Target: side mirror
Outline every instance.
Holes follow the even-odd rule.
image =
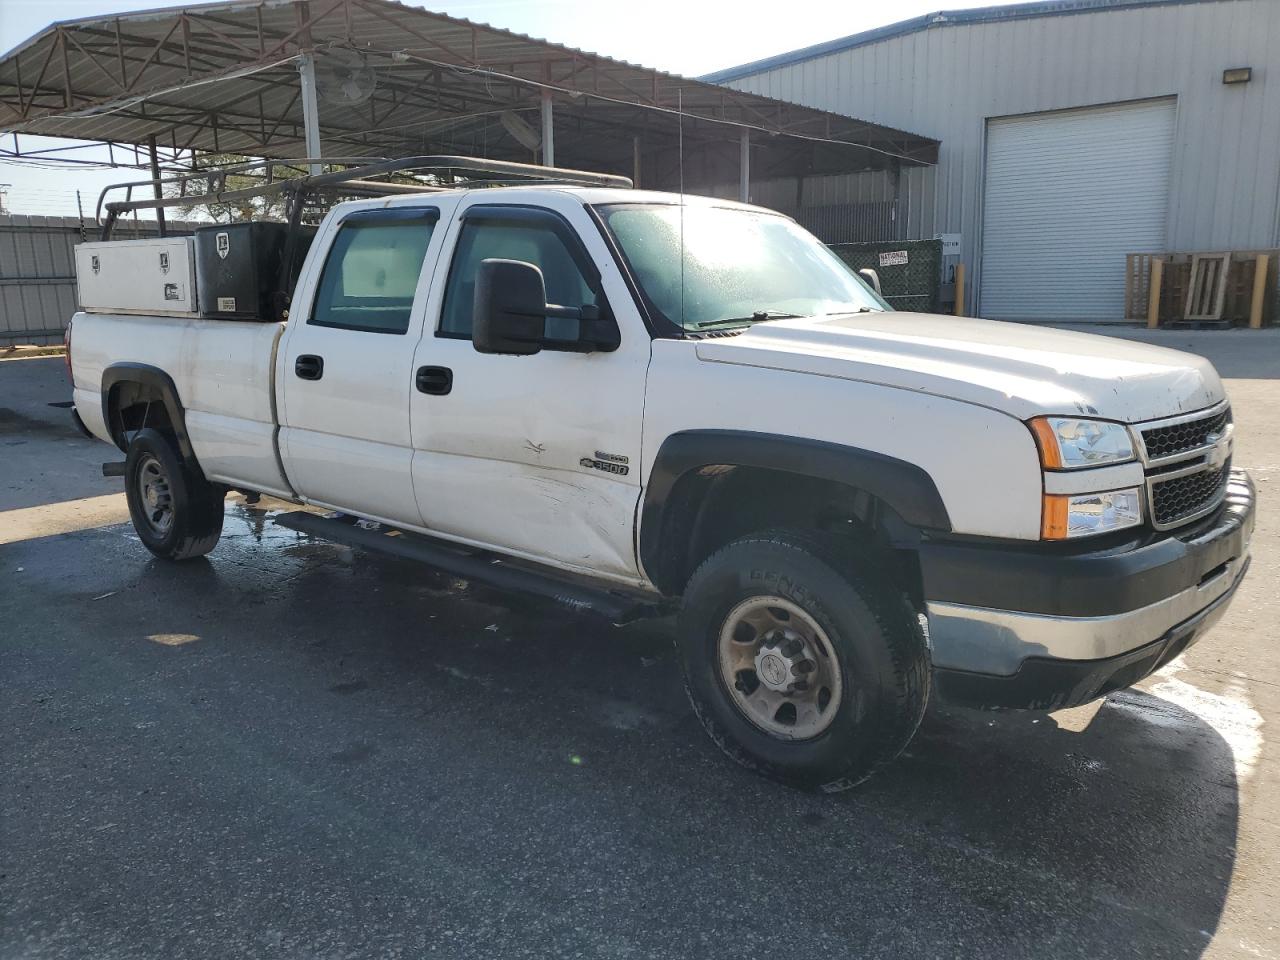
[[[532,263],[501,259],[486,259],[478,266],[474,292],[472,339],[474,348],[483,354],[531,355],[547,349],[575,352],[610,351],[616,349],[620,341],[613,318],[603,317],[597,305],[571,307],[547,304],[542,271]]]
[[[543,275],[536,265],[512,260],[488,259],[481,262],[477,270],[474,293],[472,338],[475,349],[481,353],[527,355],[539,353],[545,335],[547,308]]]
[[[881,283],[877,273],[874,269],[868,268],[862,268],[857,271],[858,275],[872,288],[877,295],[882,295]]]

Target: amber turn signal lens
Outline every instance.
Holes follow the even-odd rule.
[[[1070,496],[1045,495],[1043,498],[1041,538],[1047,540],[1059,540],[1068,538]]]
[[[1058,469],[1062,467],[1061,451],[1057,435],[1047,418],[1038,418],[1028,421],[1039,449],[1042,466],[1046,469]]]

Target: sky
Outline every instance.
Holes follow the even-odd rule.
[[[609,0],[434,0],[416,5],[691,77],[906,19],[937,10],[990,5],[992,0],[793,0],[784,4],[754,0],[645,0],[641,3]],[[98,191],[106,184],[132,178],[132,171],[56,170],[34,169],[0,161],[0,184],[7,184],[7,203],[12,212],[75,216],[77,189],[83,194],[86,213],[91,213]],[[166,5],[164,0],[0,0],[0,51],[8,51],[55,21],[110,14]]]

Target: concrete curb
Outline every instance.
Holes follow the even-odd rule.
[[[60,356],[65,355],[65,348],[61,345],[49,345],[45,346],[31,345],[0,347],[0,360],[25,359],[41,357]]]

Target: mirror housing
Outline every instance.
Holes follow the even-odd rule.
[[[546,304],[545,285],[541,271],[535,265],[511,260],[488,259],[481,262],[477,270],[474,292],[472,338],[475,349],[482,353],[520,355],[531,355],[541,351],[546,325]]]
[[[868,268],[862,268],[857,270],[857,274],[871,287],[877,295],[882,295],[881,283],[877,273],[874,269]]]
[[[619,343],[618,330],[611,319],[602,317],[600,309],[594,305],[571,307],[547,304],[542,271],[535,264],[505,259],[486,259],[479,264],[476,275],[473,306],[472,343],[477,352],[492,354],[531,355],[547,349],[575,352],[616,349]]]

